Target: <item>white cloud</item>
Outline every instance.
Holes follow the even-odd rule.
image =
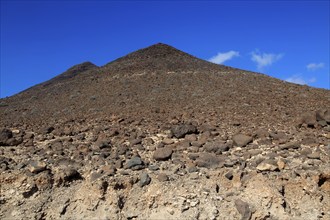
[[[316,70],[324,67],[324,63],[311,63],[307,65],[306,68],[311,71],[315,71]]]
[[[310,81],[308,82],[312,83],[316,82],[316,78],[314,77],[308,80]]]
[[[239,56],[239,52],[231,50],[231,51],[226,52],[222,53],[218,53],[217,55],[209,59],[209,61],[217,64],[221,64],[235,57]]]
[[[265,53],[260,53],[258,50],[251,53],[251,60],[257,63],[257,68],[260,70],[262,70],[264,67],[272,65],[273,63],[277,61],[283,57],[283,54],[279,54]]]
[[[305,80],[301,77],[298,75],[294,75],[290,77],[284,80],[291,83],[293,83],[303,85],[307,84]]]
[[[286,79],[285,80],[285,81],[297,84],[304,85],[309,84],[307,83],[312,83],[316,82],[316,78],[314,77],[309,79],[305,79],[299,74],[295,74],[297,75],[294,75]]]

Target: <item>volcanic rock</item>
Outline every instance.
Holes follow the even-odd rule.
[[[37,175],[36,175],[35,179],[35,183],[38,189],[43,190],[50,189],[52,187],[53,181],[53,177],[49,170],[45,170],[47,171],[42,172]]]
[[[37,188],[36,184],[34,184],[30,186],[29,185],[28,189],[25,190],[22,194],[24,198],[28,198],[30,197],[38,191],[38,186]]]
[[[12,138],[13,135],[11,130],[7,129],[3,128],[5,129],[1,129],[0,132],[0,145],[7,145],[8,140],[11,138]]]
[[[290,142],[285,144],[280,146],[281,151],[282,150],[291,149],[296,149],[300,148],[300,143],[298,142]]]
[[[175,136],[177,138],[183,138],[186,134],[190,134],[195,133],[197,132],[197,128],[193,125],[189,124],[179,124],[181,125],[176,125],[171,128],[171,131],[174,137]]]
[[[42,171],[46,170],[46,168],[47,164],[43,161],[31,161],[28,166],[28,170],[32,173],[38,173]]]
[[[217,156],[213,154],[209,153],[200,153],[200,154],[196,160],[196,165],[200,167],[213,168],[218,168],[223,166],[224,164],[224,158],[220,156]]]
[[[135,170],[142,169],[144,167],[144,163],[140,157],[139,156],[135,156],[133,157],[126,163],[125,168],[127,169],[131,169]]]
[[[165,148],[160,148],[156,149],[156,150],[153,155],[153,158],[158,161],[166,160],[170,159],[173,152],[172,148],[170,147],[163,147]]]
[[[142,173],[140,176],[139,186],[142,187],[146,186],[147,185],[151,182],[151,180],[150,176],[146,173]]]
[[[324,110],[320,110],[316,111],[316,120],[319,121],[324,121],[328,123],[330,123],[330,109],[322,109]]]
[[[252,213],[249,207],[249,204],[239,199],[235,200],[235,205],[237,210],[241,215],[241,220],[249,220],[251,217]]]
[[[317,123],[316,118],[316,113],[314,112],[310,112],[308,113],[304,113],[301,117],[298,125],[300,126],[304,125],[310,127],[315,127]]]
[[[157,178],[160,182],[163,182],[168,181],[169,178],[168,177],[165,173],[160,173]]]
[[[253,138],[249,136],[242,134],[236,134],[238,135],[234,135],[233,138],[234,145],[238,146],[239,147],[243,147],[250,143],[251,141],[252,143]]]
[[[219,154],[221,153],[229,150],[229,146],[226,144],[222,142],[218,142],[216,141],[214,142],[209,142],[205,144],[204,145],[205,151],[210,153],[214,152],[213,153]]]
[[[63,185],[67,185],[71,182],[75,180],[78,180],[83,179],[81,175],[75,168],[69,167],[63,167],[56,169],[54,172],[54,184],[58,186]]]
[[[278,169],[277,163],[275,166],[274,162],[270,161],[264,161],[260,163],[257,167],[258,170],[263,171],[276,171],[274,170]]]

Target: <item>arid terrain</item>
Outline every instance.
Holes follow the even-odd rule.
[[[330,219],[330,90],[314,88],[290,83],[262,74],[211,63],[197,58],[167,45],[159,43],[132,53],[100,67],[88,62],[74,66],[56,77],[8,98],[0,99],[0,219],[236,219],[247,220],[252,219],[267,220]]]

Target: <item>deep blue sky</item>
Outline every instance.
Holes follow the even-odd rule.
[[[63,72],[73,65],[89,60],[97,65],[103,65],[132,51],[160,42],[168,44],[203,59],[208,60],[218,55],[214,62],[249,70],[265,73],[274,77],[299,83],[306,83],[311,86],[329,89],[329,0],[324,1],[183,1],[31,1],[1,1],[1,72],[0,97],[10,96],[36,84],[49,79]]]

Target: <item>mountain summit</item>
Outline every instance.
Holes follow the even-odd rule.
[[[109,70],[133,72],[138,71],[144,71],[146,70],[159,72],[164,71],[198,71],[196,70],[215,68],[219,69],[220,65],[215,65],[203,60],[197,58],[189,54],[179,50],[171,46],[161,43],[159,43],[137,51],[136,51],[107,64],[105,67],[109,69]]]

